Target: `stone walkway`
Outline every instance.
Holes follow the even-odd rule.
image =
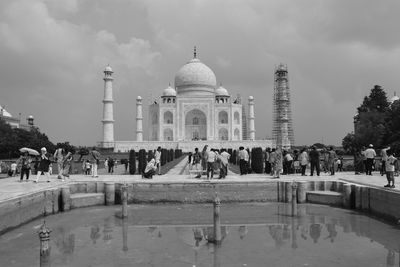
[[[90,176],[80,175],[71,175],[70,179],[63,182],[57,179],[56,175],[52,175],[51,182],[47,183],[43,175],[37,184],[30,181],[20,183],[18,177],[0,179],[0,202],[9,199],[32,193],[39,192],[45,189],[54,188],[73,182],[99,181],[106,182],[114,182],[161,183],[196,183],[200,184],[205,183],[235,183],[246,182],[250,183],[265,182],[274,182],[278,180],[264,174],[251,174],[242,176],[231,174],[224,179],[220,180],[211,180],[192,179],[186,174],[181,175],[177,174],[156,175],[151,179],[142,179],[140,175],[112,175],[104,174],[95,179]],[[376,172],[373,176],[359,175],[355,175],[349,172],[338,173],[334,176],[323,174],[319,177],[318,176],[282,175],[279,180],[287,181],[322,180],[340,180],[365,185],[382,188],[387,182],[385,176],[381,176]],[[396,188],[387,190],[392,190],[400,192],[400,178],[395,176],[396,182]],[[186,164],[186,158],[178,164]]]
[[[174,175],[187,174],[189,173],[184,173],[186,170],[187,165],[188,161],[188,157],[186,156],[177,164],[164,175]]]

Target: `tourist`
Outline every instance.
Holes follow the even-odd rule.
[[[209,149],[211,150],[207,152],[207,179],[213,179],[214,171],[214,166],[216,159],[216,152],[215,154],[214,149]],[[211,173],[211,178],[210,175],[210,171]]]
[[[158,175],[161,175],[161,158],[162,154],[161,150],[162,150],[160,146],[159,146],[156,151],[155,154],[155,165],[156,163],[157,171]]]
[[[284,157],[285,164],[285,168],[286,174],[291,174],[292,172],[293,157],[292,156],[289,151],[287,151]]]
[[[100,158],[100,154],[96,149],[96,147],[93,147],[92,151],[90,153],[92,160],[92,177],[98,177],[98,175],[97,171]]]
[[[64,157],[65,152],[63,148],[60,146],[59,145],[55,152],[53,156],[57,163],[58,177],[56,178],[61,179],[62,179],[63,171],[63,167],[62,169]]]
[[[394,177],[395,165],[397,160],[393,155],[392,151],[391,150],[387,150],[389,151],[386,151],[388,158],[387,156],[385,168],[386,168],[386,173],[388,184],[383,187],[386,187],[395,188],[394,181]]]
[[[270,174],[271,172],[271,165],[269,161],[270,153],[271,151],[269,147],[267,148],[266,149],[264,155],[265,169],[265,173]]]
[[[324,172],[326,173],[330,171],[329,164],[329,152],[325,149],[327,148],[323,148],[323,152],[322,150],[323,156],[323,162]]]
[[[376,153],[374,149],[372,144],[370,144],[368,149],[365,150],[366,166],[366,175],[372,175],[372,169],[374,161],[375,156],[376,158]]]
[[[330,175],[334,175],[335,173],[335,162],[337,158],[336,152],[334,151],[332,146],[331,146],[328,153],[329,154],[328,161],[330,173]]]
[[[270,175],[273,176],[274,176],[275,172],[274,165],[275,167],[276,154],[276,150],[277,149],[273,148],[269,156],[269,162],[271,167],[271,171]]]
[[[16,176],[17,172],[17,164],[14,160],[11,164],[10,168],[11,170],[11,176],[14,177]]]
[[[280,178],[280,174],[283,168],[282,164],[283,162],[282,155],[282,151],[280,147],[278,147],[275,152],[275,157],[274,168],[274,178]]]
[[[85,163],[85,173],[86,175],[90,175],[91,173],[91,168],[92,168],[91,164],[89,160],[86,160]]]
[[[207,153],[208,145],[205,145],[203,148],[202,153],[201,151],[202,162],[201,160],[202,168],[205,172],[207,169]]]
[[[390,149],[389,145],[388,147],[382,149],[381,152],[381,164],[380,173],[382,177],[385,173],[385,164],[387,160],[388,156],[387,153],[388,149],[389,151]]]
[[[230,157],[230,154],[225,150],[227,149],[222,149],[220,154],[219,157],[221,163],[220,166],[220,174],[219,178],[222,179],[224,179],[225,178],[227,174],[229,161]]]
[[[155,160],[153,157],[147,164],[143,174],[143,178],[152,179],[154,174],[156,173],[157,167],[155,164]]]
[[[108,173],[113,173],[114,171],[114,165],[115,163],[114,159],[110,157],[108,161]]]
[[[247,151],[247,149],[246,151],[242,145],[240,148],[239,146],[239,156],[238,154],[239,159],[240,175],[246,175],[248,171],[248,165],[249,155]]]
[[[192,165],[197,172],[198,170],[198,173],[196,177],[194,178],[201,178],[202,171],[201,162],[201,154],[199,152],[197,147],[196,146],[195,151],[192,157]]]
[[[36,183],[38,183],[39,177],[43,174],[46,176],[47,180],[47,182],[50,182],[49,167],[49,166],[51,162],[50,156],[51,157],[49,153],[47,153],[47,149],[44,147],[42,147],[41,150],[40,160],[38,166],[36,180],[33,181]]]
[[[69,175],[71,167],[71,163],[73,159],[73,155],[71,151],[68,151],[64,158],[62,167],[63,171],[63,174],[62,181],[64,181],[64,177],[69,178]]]
[[[30,165],[32,161],[30,156],[28,152],[24,152],[18,160],[18,165],[22,166],[21,167],[20,178],[20,182],[24,181],[23,180],[24,175],[26,175],[26,181],[28,181],[30,173],[31,166]]]
[[[107,157],[104,162],[105,171],[108,171],[108,174],[110,172],[109,167],[109,157]]]
[[[363,168],[362,172],[365,172],[367,175],[367,163],[366,152],[366,148],[363,146],[361,149],[361,156],[363,164]]]
[[[192,152],[189,152],[188,156],[188,160],[187,165],[188,163],[188,169],[191,170],[192,168],[192,156],[193,156]]]
[[[337,171],[339,172],[343,172],[343,157],[339,157],[336,162],[337,166]]]
[[[306,176],[305,172],[309,161],[309,158],[305,147],[301,151],[299,158],[299,160],[301,168],[301,174],[302,176]]]
[[[314,168],[316,170],[317,176],[320,176],[320,155],[318,151],[315,146],[312,146],[312,149],[309,154],[310,160],[310,165],[311,163],[310,169],[311,167],[310,176],[313,176],[314,172]]]

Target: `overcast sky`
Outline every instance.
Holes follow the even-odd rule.
[[[292,1],[284,0],[271,1],[199,0],[142,0],[1,0],[0,5],[0,104],[16,117],[21,113],[23,118],[30,114],[34,115],[36,124],[55,142],[68,141],[76,145],[92,145],[102,139],[103,70],[108,63],[114,70],[114,100],[115,140],[135,140],[135,98],[141,94],[146,105],[162,93],[182,65],[192,58],[194,44],[198,49],[198,57],[215,72],[217,79],[233,95],[239,93],[246,99],[251,95],[255,96],[256,138],[271,137],[272,119],[273,77],[274,67],[281,62],[288,65],[296,145],[320,142],[339,145],[345,134],[352,131],[352,118],[363,98],[376,83],[383,86],[390,97],[399,90],[400,78],[400,1],[353,0],[349,1],[325,0]]]

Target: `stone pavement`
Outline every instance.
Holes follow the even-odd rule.
[[[160,176],[156,175],[151,179],[142,179],[140,175],[112,175],[104,174],[96,178],[90,176],[80,175],[73,175],[65,181],[58,180],[56,175],[52,175],[51,183],[47,183],[44,175],[37,184],[30,181],[20,183],[18,177],[0,179],[0,202],[6,200],[41,191],[45,189],[56,188],[69,183],[91,181],[114,182],[159,183],[211,183],[230,183],[247,182],[251,183],[264,182],[275,182],[279,179],[273,179],[271,176],[263,174],[251,174],[242,176],[232,174],[221,180],[216,179],[211,181],[207,180],[190,178],[189,175],[169,174]],[[286,175],[282,175],[279,180],[288,180],[298,181],[313,180],[340,180],[369,186],[382,188],[386,183],[386,176],[381,176],[376,172],[373,176],[359,175],[355,175],[351,172],[342,172],[332,176],[323,174],[319,177],[315,176]],[[395,177],[396,181],[396,189],[387,189],[399,192],[400,186],[399,177]]]

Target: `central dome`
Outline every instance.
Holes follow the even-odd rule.
[[[214,73],[208,66],[203,63],[197,58],[193,58],[180,69],[175,76],[175,86],[177,89],[178,94],[180,94],[192,92],[196,94],[205,95],[213,94],[216,86],[216,77]]]

